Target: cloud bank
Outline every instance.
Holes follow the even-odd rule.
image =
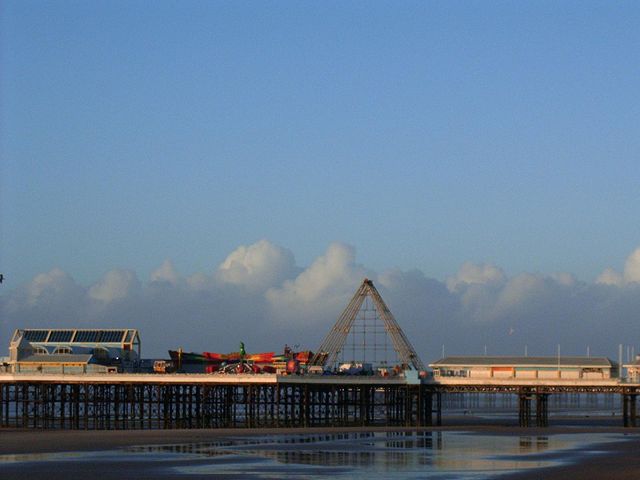
[[[333,324],[364,277],[372,278],[425,363],[439,358],[443,345],[447,354],[482,354],[485,348],[492,354],[519,354],[527,347],[529,354],[553,355],[560,343],[564,354],[584,354],[589,346],[592,354],[616,357],[619,343],[637,345],[640,341],[640,247],[630,254],[621,273],[607,267],[593,283],[584,282],[565,272],[548,274],[524,273],[510,277],[497,265],[467,262],[453,275],[443,281],[429,277],[419,270],[375,272],[357,262],[355,247],[334,242],[307,267],[297,266],[293,252],[266,239],[250,245],[237,247],[217,268],[189,275],[180,274],[170,260],[166,260],[143,282],[133,270],[113,269],[90,286],[79,285],[69,273],[56,268],[38,275],[30,282],[0,295],[0,348],[5,349],[13,329],[23,327],[74,327],[95,328],[132,327],[141,329],[144,356],[165,356],[167,349],[234,351],[241,340],[253,351],[279,351],[286,342],[314,350]]]

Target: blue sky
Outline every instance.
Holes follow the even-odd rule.
[[[357,247],[359,261],[373,269],[417,269],[442,280],[468,261],[494,263],[510,273],[567,271],[591,282],[607,265],[621,269],[626,256],[640,244],[640,28],[640,7],[637,2],[140,2],[51,2],[7,1],[2,4],[1,108],[1,265],[11,288],[57,266],[87,285],[115,266],[134,269],[143,279],[167,257],[184,273],[213,270],[235,247],[266,238],[293,251],[299,265],[308,265],[335,240]]]
[[[425,361],[436,359],[445,343],[450,354],[509,353],[554,354],[560,342],[564,353],[617,355],[619,343],[638,344],[640,297],[640,4],[636,2],[545,1],[331,2],[4,1],[0,7],[0,269],[5,275],[0,302],[0,346],[18,327],[136,327],[142,330],[146,354],[166,355],[166,348],[230,351],[242,340],[254,351],[289,343],[315,348],[365,275],[373,279]]]

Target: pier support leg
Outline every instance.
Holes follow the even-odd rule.
[[[527,427],[531,426],[531,398],[530,394],[526,393],[519,393],[519,426],[523,427]]]
[[[622,393],[623,413],[623,423],[624,427],[633,427],[637,426],[637,413],[636,402],[637,394]]]
[[[422,415],[420,425],[423,426],[431,426],[433,423],[433,392],[423,388],[422,392],[421,401],[421,409]]]
[[[548,426],[548,394],[536,394],[536,426],[540,427],[544,427]]]
[[[629,397],[628,395],[623,393],[622,395],[623,417],[623,426],[625,427],[629,427]]]

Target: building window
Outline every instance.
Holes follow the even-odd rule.
[[[39,355],[47,355],[49,354],[48,350],[44,347],[40,346],[35,346],[34,349],[34,354]]]
[[[72,353],[72,349],[70,347],[66,346],[60,346],[62,347],[58,347],[54,350],[53,354],[61,354],[59,355],[66,354],[70,354]]]

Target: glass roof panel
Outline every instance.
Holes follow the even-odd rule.
[[[74,342],[85,343],[95,343],[99,341],[101,331],[97,330],[86,330],[84,331],[78,331],[75,338]]]
[[[24,338],[28,341],[33,342],[44,342],[46,339],[49,332],[48,330],[26,330],[24,334]]]
[[[48,342],[52,342],[56,343],[61,342],[70,342],[72,338],[73,334],[73,330],[53,330],[49,337]]]
[[[113,331],[102,331],[101,342],[106,343],[120,343],[124,334],[124,330],[117,330]]]

